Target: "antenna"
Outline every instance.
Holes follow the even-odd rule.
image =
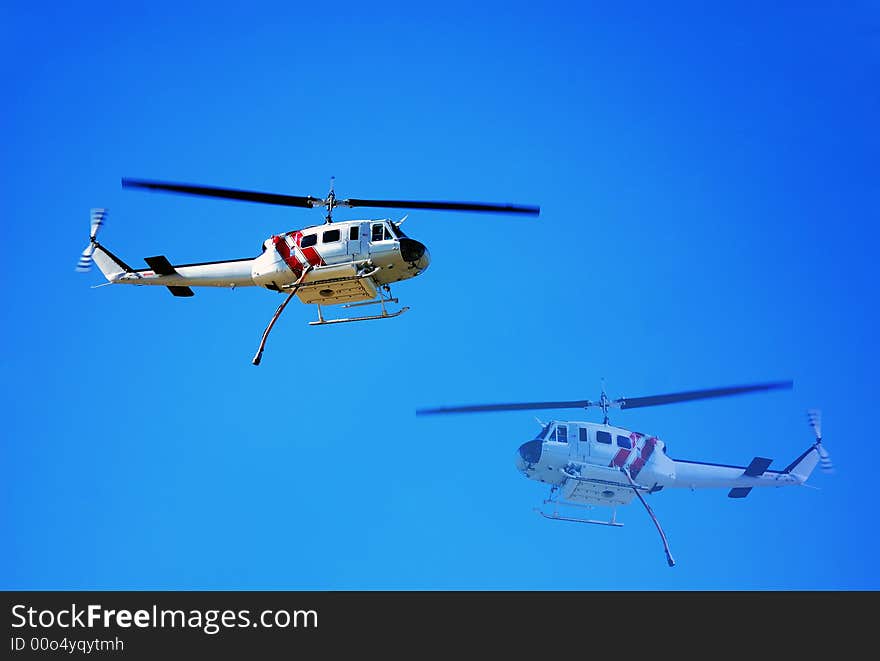
[[[605,379],[603,376],[601,379],[601,393],[600,397],[599,406],[603,413],[603,424],[607,425],[609,423],[608,410],[610,406],[610,402],[607,397],[606,392],[606,386]]]
[[[325,220],[328,224],[332,223],[332,215],[333,209],[336,205],[335,186],[335,176],[331,176],[330,181],[330,189],[325,202],[328,211]]]

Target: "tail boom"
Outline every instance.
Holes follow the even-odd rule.
[[[214,287],[255,286],[252,276],[253,259],[246,259],[172,266],[165,261],[170,268],[157,268],[156,263],[152,263],[153,268],[134,271],[119,280],[127,284],[171,286],[209,286]],[[148,264],[152,260],[157,258],[148,258]]]
[[[93,259],[109,282],[114,284],[149,285],[172,287],[206,286],[221,287],[246,286],[257,286],[252,277],[252,269],[253,259],[246,259],[171,266],[165,258],[146,258],[153,268],[147,269],[133,269],[103,246],[95,242]]]
[[[737,466],[680,460],[674,461],[674,477],[669,484],[663,486],[689,488],[709,488],[750,489],[756,487],[777,487],[798,484],[797,478],[786,471],[766,470],[771,460],[757,457],[747,466]]]

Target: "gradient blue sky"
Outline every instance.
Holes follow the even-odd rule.
[[[413,3],[98,3],[55,8],[8,1],[0,9],[4,221],[2,419],[0,587],[34,589],[879,589],[875,446],[877,285],[880,12],[876,3],[732,3],[724,7],[693,3],[448,3],[428,9]],[[254,256],[268,235],[321,221],[320,212],[121,190],[123,175],[323,197],[333,174],[340,197],[471,200],[539,204],[539,219],[432,211],[411,212],[404,229],[429,245],[434,262],[424,275],[394,289],[411,311],[396,320],[313,328],[314,308],[292,303],[273,332],[261,367],[249,364],[263,328],[282,298],[266,290],[199,290],[193,299],[172,298],[165,289],[91,288],[101,276],[74,274],[93,206],[110,208],[101,241],[133,265],[156,253],[181,262]],[[597,397],[603,376],[611,397],[791,378],[794,390],[620,413],[612,421],[663,437],[673,457],[742,464],[761,454],[783,467],[812,441],[803,411],[819,406],[837,473],[814,476],[815,489],[767,490],[733,502],[723,490],[662,492],[649,501],[665,527],[678,566],[668,569],[655,528],[637,503],[620,511],[621,530],[546,521],[531,512],[546,492],[514,471],[513,451],[538,430],[532,413],[419,418],[415,408],[447,404]],[[366,216],[342,209],[339,219]]]

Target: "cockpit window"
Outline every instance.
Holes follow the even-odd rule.
[[[400,225],[401,224],[397,224],[391,223],[393,230],[397,237],[398,238],[406,238],[407,236],[402,229]]]
[[[626,436],[618,435],[616,439],[618,446],[622,448],[631,449],[632,447],[632,443],[630,438]]]
[[[340,240],[340,230],[335,229],[323,232],[322,242],[327,243],[336,242]]]
[[[611,444],[612,440],[610,432],[605,431],[596,431],[596,440],[600,443],[607,444]]]
[[[567,427],[564,425],[558,425],[556,431],[556,441],[560,443],[568,443],[567,436]]]
[[[372,225],[371,236],[371,241],[376,242],[384,240],[385,227],[383,223],[376,223]]]
[[[317,241],[317,234],[309,234],[303,236],[301,240],[300,246],[303,248],[310,247],[316,245]]]

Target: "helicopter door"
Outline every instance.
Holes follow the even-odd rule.
[[[347,254],[356,259],[360,257],[365,251],[362,247],[365,243],[363,235],[364,231],[363,224],[353,224],[348,227],[347,250]]]
[[[577,428],[577,451],[580,458],[587,461],[590,455],[589,430],[586,427],[581,426]]]

